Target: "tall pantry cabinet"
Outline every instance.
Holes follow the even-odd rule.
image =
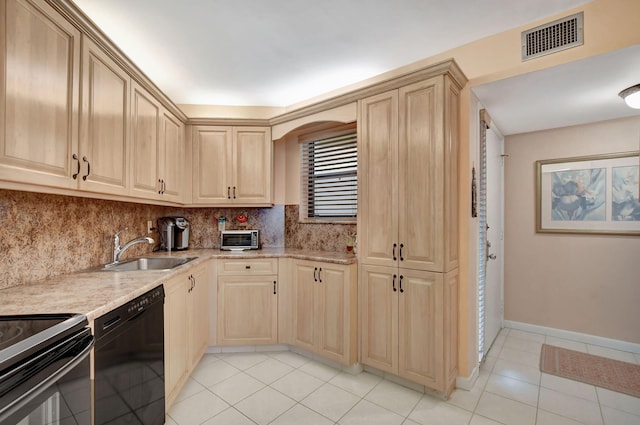
[[[361,361],[365,364],[400,376],[448,395],[454,387],[457,372],[458,210],[458,115],[460,83],[447,72],[392,90],[360,100],[358,122],[360,166],[359,175],[359,241],[361,332]]]

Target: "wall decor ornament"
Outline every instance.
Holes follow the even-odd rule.
[[[536,233],[574,233],[624,235],[640,235],[639,168],[639,151],[536,161]]]
[[[472,168],[472,172],[471,193],[471,216],[472,218],[476,218],[478,217],[477,206],[477,190],[476,175],[475,164]]]

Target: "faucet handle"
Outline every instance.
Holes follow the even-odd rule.
[[[121,229],[114,234],[113,239],[115,249],[119,249],[120,245],[120,234],[124,231],[128,230],[128,227],[124,227],[126,228]]]

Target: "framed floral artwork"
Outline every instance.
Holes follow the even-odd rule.
[[[621,153],[536,161],[536,231],[542,233],[578,233],[640,235],[640,218],[639,151]]]

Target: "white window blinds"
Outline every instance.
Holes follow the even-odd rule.
[[[486,287],[487,237],[487,169],[487,143],[486,141],[487,123],[481,118],[480,127],[480,148],[479,157],[480,161],[479,168],[478,218],[479,233],[478,248],[478,342],[479,362],[483,361],[489,348],[485,346],[485,292]]]
[[[357,137],[355,132],[350,132],[338,136],[304,142],[301,146],[301,182],[302,194],[300,207],[302,215],[309,219],[325,219],[339,221],[353,221],[357,215]]]

